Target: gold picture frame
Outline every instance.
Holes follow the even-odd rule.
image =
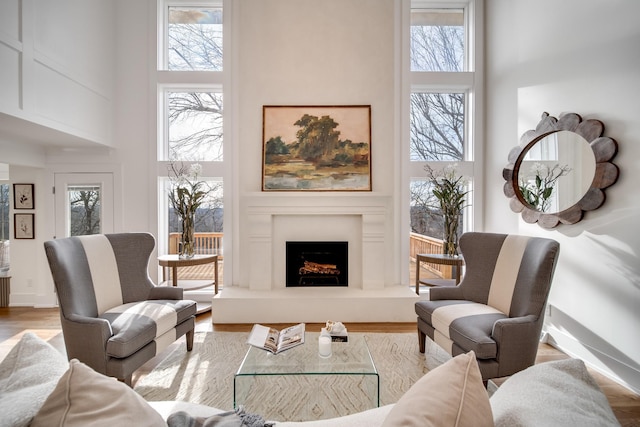
[[[323,106],[288,106],[266,105],[263,108],[263,140],[262,191],[372,191],[371,166],[371,105]]]

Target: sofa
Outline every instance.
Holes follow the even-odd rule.
[[[242,413],[182,402],[147,402],[127,385],[97,372],[75,359],[68,362],[65,357],[45,341],[31,333],[25,333],[0,364],[0,426],[68,426],[112,426],[117,425],[189,427],[228,426],[318,427],[467,426],[615,426],[620,425],[600,388],[579,359],[568,359],[535,365],[510,377],[490,397],[485,387],[473,352],[457,356],[425,374],[396,403],[333,419],[302,422],[260,420],[259,414],[250,414],[251,418],[238,418]],[[235,423],[238,419],[252,421]]]

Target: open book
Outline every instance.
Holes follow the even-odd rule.
[[[247,343],[253,346],[264,349],[275,354],[304,343],[305,333],[305,324],[301,323],[296,325],[288,327],[280,331],[263,325],[257,324],[254,325],[247,341]]]

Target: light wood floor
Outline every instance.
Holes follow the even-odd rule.
[[[22,307],[0,308],[0,361],[4,358],[9,351],[25,332],[32,332],[46,340],[61,352],[65,353],[63,337],[61,330],[58,309],[37,309]],[[640,396],[619,385],[596,372],[590,371],[606,395],[616,415],[622,426],[627,427],[633,426],[640,427]],[[385,333],[416,332],[416,323],[357,323],[347,325],[350,332],[381,332]],[[242,332],[249,331],[252,325],[248,324],[220,325],[212,324],[210,312],[197,316],[196,327],[196,332],[219,331],[231,331]],[[147,374],[176,347],[185,345],[183,337],[162,353],[147,363],[134,374],[133,380],[134,384]],[[536,363],[567,358],[565,354],[545,344],[540,344]],[[319,330],[322,325],[318,324],[308,324],[307,329],[312,330]],[[271,325],[280,328],[287,325]],[[495,381],[499,384],[505,380]]]

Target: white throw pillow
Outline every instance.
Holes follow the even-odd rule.
[[[444,426],[459,427],[472,426],[476,427],[493,426],[493,418],[488,395],[482,381],[482,377],[476,360],[475,353],[472,351],[466,354],[459,355],[430,371],[419,380],[403,395],[384,420],[382,427],[439,427]]]
[[[81,427],[89,426],[94,427],[134,426],[139,427],[151,427],[167,425],[159,414],[153,410],[144,399],[124,383],[98,373],[86,365],[74,359],[69,364],[69,369],[60,379],[56,387],[33,420],[30,427],[48,427],[52,426]]]
[[[65,357],[48,343],[32,333],[25,333],[0,364],[0,412],[3,425],[18,427],[28,426],[56,385],[59,379],[68,368],[68,363]]]
[[[594,378],[590,375],[583,362],[578,359],[567,359],[539,364],[515,374],[505,381],[492,396],[490,400],[494,415],[496,426],[501,427],[575,426],[588,427],[620,426],[606,398]]]

